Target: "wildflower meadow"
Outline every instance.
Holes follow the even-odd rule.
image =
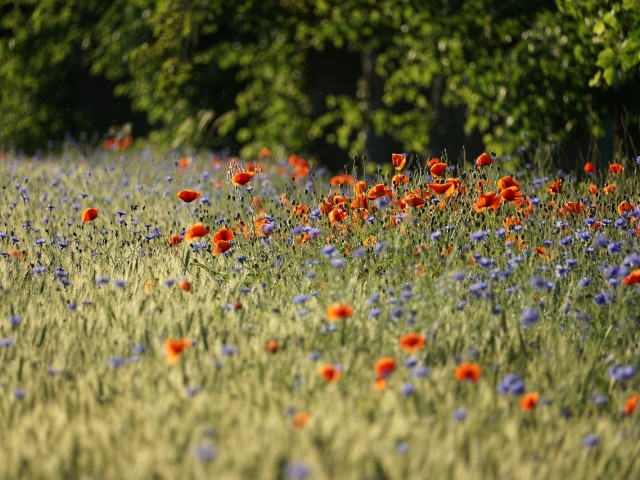
[[[640,336],[640,220],[639,157],[622,157],[610,164],[576,163],[574,171],[555,171],[543,153],[509,157],[477,152],[459,161],[388,152],[386,165],[372,165],[359,158],[334,176],[300,156],[264,148],[252,159],[210,154],[159,153],[124,138],[91,152],[68,145],[61,154],[20,157],[5,152],[0,158],[0,288],[0,478],[54,478],[441,479],[640,478]]]

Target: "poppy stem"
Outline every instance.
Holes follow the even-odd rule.
[[[343,321],[341,323],[341,345],[344,346],[345,344],[345,339],[346,341],[345,335],[346,323],[347,322]]]

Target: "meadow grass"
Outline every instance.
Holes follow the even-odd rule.
[[[562,173],[497,161],[484,167],[463,165],[442,175],[460,178],[450,194],[436,194],[425,185],[436,182],[423,160],[406,165],[408,184],[393,185],[389,174],[373,173],[359,196],[349,176],[331,179],[298,159],[263,158],[256,174],[242,188],[231,185],[231,175],[250,167],[238,161],[203,155],[181,160],[177,156],[155,157],[148,151],[82,153],[71,149],[57,157],[34,159],[5,156],[0,165],[2,188],[0,236],[0,478],[356,478],[360,479],[447,478],[635,478],[640,476],[640,425],[637,411],[640,306],[638,285],[628,280],[640,268],[639,185],[634,160],[626,160],[623,172]],[[519,182],[521,205],[504,201],[497,210],[473,211],[482,192],[498,192],[496,181],[509,174]],[[227,253],[213,256],[212,234],[224,226],[234,231],[235,240]],[[200,221],[211,231],[205,237],[173,245],[166,241]],[[353,314],[333,323],[327,320],[327,309],[337,301],[353,308]],[[398,342],[408,332],[425,337],[425,347],[407,353]],[[171,365],[166,343],[171,338],[192,340]],[[456,378],[457,367],[470,364],[481,372],[477,382]],[[379,359],[388,357],[395,360],[395,371],[384,377],[373,369]],[[175,196],[184,188],[199,191],[201,197],[188,205]],[[341,374],[337,381],[325,381],[318,370],[332,364]],[[96,220],[82,223],[80,214],[90,206],[99,209]],[[369,188],[383,183],[392,189],[376,200]],[[519,405],[526,393],[540,394],[528,410]],[[506,374],[518,375],[511,393],[503,392]],[[347,218],[332,222],[326,210],[341,210]],[[409,207],[400,200],[425,199],[424,206]],[[190,293],[178,288],[182,279],[190,281]],[[565,204],[572,201],[581,206],[573,215]],[[561,177],[561,192],[547,189]],[[624,199],[630,203],[628,211],[617,212]]]

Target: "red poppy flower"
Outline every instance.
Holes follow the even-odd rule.
[[[385,379],[389,376],[394,372],[396,367],[396,363],[394,359],[390,357],[383,357],[376,362],[374,366],[374,370],[376,374],[376,379]]]
[[[181,353],[186,349],[192,346],[192,340],[187,338],[175,339],[170,338],[166,340],[165,345],[166,355],[166,359],[167,363],[173,365],[178,363]]]
[[[478,200],[474,206],[474,211],[478,212],[483,211],[488,208],[490,208],[494,211],[500,207],[501,203],[501,197],[493,192],[490,192],[486,194],[481,194]]]
[[[623,172],[624,168],[622,164],[620,163],[613,163],[609,165],[609,168],[612,174],[617,175],[621,174]]]
[[[539,392],[532,392],[524,395],[520,398],[519,402],[520,408],[524,411],[529,411],[537,407],[539,400]]]
[[[392,177],[392,185],[397,186],[405,184],[405,185],[408,184],[409,180],[407,176],[403,174],[397,174]]]
[[[497,186],[500,191],[512,187],[519,187],[519,182],[516,181],[516,180],[509,176],[504,176],[497,181]]]
[[[191,190],[181,190],[177,195],[177,197],[181,199],[182,201],[186,203],[190,203],[192,202],[201,196],[199,192]]]
[[[476,166],[481,167],[491,165],[494,161],[494,159],[489,155],[485,152],[484,151],[476,160]]]
[[[442,163],[441,162],[440,158],[436,157],[431,157],[426,163],[427,167],[429,168],[438,163]]]
[[[548,191],[551,195],[561,193],[562,189],[562,179],[558,179],[553,182],[553,184],[546,187],[546,191]]]
[[[232,231],[230,229],[226,228],[221,228],[220,230],[213,235],[212,242],[214,244],[216,244],[222,241],[230,242],[234,240],[234,235]]]
[[[187,293],[189,293],[190,292],[192,287],[191,283],[187,280],[186,279],[182,279],[179,283],[178,286],[181,290]]]
[[[334,365],[327,364],[319,367],[319,372],[322,378],[327,382],[334,382],[339,380],[341,376],[341,370]]]
[[[640,401],[640,394],[636,394],[632,396],[626,401],[625,407],[623,411],[625,415],[631,415],[637,408],[638,404]]]
[[[637,269],[632,271],[621,281],[625,285],[640,285],[640,269]]]
[[[400,337],[398,341],[399,345],[406,351],[410,353],[415,352],[423,348],[426,342],[424,335],[416,333],[409,333]]]
[[[232,177],[232,184],[235,186],[243,186],[250,181],[255,174],[255,172],[245,171],[237,174]]]
[[[481,376],[481,371],[480,366],[474,363],[462,363],[456,367],[454,374],[455,379],[459,381],[470,381],[474,383],[477,383]]]
[[[510,187],[502,189],[500,193],[501,197],[506,201],[510,201],[511,202],[516,200],[521,197],[522,197],[522,192],[520,191],[518,186],[510,186]]]
[[[404,154],[393,153],[392,156],[392,163],[393,167],[397,170],[402,170],[406,164],[407,158]]]
[[[596,167],[593,163],[589,162],[584,165],[584,172],[587,174],[591,174],[595,172],[596,171]]]
[[[190,166],[192,162],[191,158],[187,157],[181,157],[178,161],[177,165],[179,169],[184,169]]]
[[[617,208],[617,212],[621,215],[622,215],[633,210],[634,208],[633,204],[626,200],[624,200],[618,204]]]
[[[280,343],[276,340],[270,340],[272,341],[268,341],[265,345],[265,350],[270,353],[274,354],[278,352],[280,348]]]
[[[231,242],[223,240],[220,240],[220,241],[216,243],[214,248],[212,252],[213,255],[216,255],[225,253],[230,250],[232,246]]]
[[[295,413],[292,423],[292,427],[295,431],[303,428],[309,423],[310,419],[310,415],[306,412],[301,411]]]
[[[369,199],[373,199],[385,196],[392,196],[392,192],[386,185],[382,184],[378,184],[368,189],[367,195]]]
[[[354,309],[347,304],[338,302],[334,303],[327,308],[326,315],[327,320],[334,322],[342,320],[352,316]]]
[[[183,240],[181,236],[179,235],[173,235],[167,239],[168,244],[172,246],[174,246],[180,244]]]
[[[436,194],[440,195],[445,194],[451,194],[455,190],[455,186],[453,182],[449,181],[442,183],[431,183],[426,186]]]
[[[583,205],[580,203],[571,201],[564,204],[564,212],[570,215],[577,215],[581,213],[583,209]]]
[[[202,223],[198,222],[190,227],[188,231],[184,234],[184,240],[188,241],[192,241],[196,239],[206,235],[209,233],[209,229],[205,227]]]
[[[403,200],[406,205],[410,207],[417,208],[422,207],[425,203],[425,199],[420,196],[419,196],[414,193],[410,193],[410,194],[404,197]]]
[[[445,173],[448,166],[446,163],[440,163],[437,163],[430,167],[430,174],[434,177],[440,177]]]
[[[95,220],[98,216],[98,210],[95,208],[86,208],[88,209],[84,210],[81,216],[82,221],[86,223]]]

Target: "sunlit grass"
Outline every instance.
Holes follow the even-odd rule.
[[[629,159],[621,175],[599,171],[591,176],[527,170],[498,161],[482,168],[463,164],[454,172],[463,187],[448,199],[424,187],[433,180],[425,163],[409,162],[409,184],[395,187],[392,204],[370,200],[365,214],[357,213],[352,185],[329,187],[329,178],[308,169],[298,160],[268,158],[244,187],[231,186],[234,162],[202,155],[187,162],[171,156],[156,160],[148,153],[94,152],[85,157],[70,149],[63,156],[41,160],[6,158],[2,164],[0,351],[0,478],[66,478],[634,478],[640,470],[638,413],[623,414],[628,399],[638,391],[640,301],[637,286],[621,283],[639,265],[637,166]],[[485,191],[497,191],[496,182],[511,170],[528,202],[520,208],[505,202],[495,211],[474,212],[482,179]],[[314,211],[332,192],[349,196],[346,219],[330,224],[329,215]],[[227,253],[213,256],[212,234],[224,226],[234,230],[235,242]],[[172,246],[166,241],[199,221],[211,231],[200,239]],[[167,363],[165,343],[170,338],[193,340],[173,366]],[[403,350],[397,339],[412,331],[426,336],[426,345],[412,354]],[[482,371],[477,383],[455,380],[456,365],[473,362]],[[505,374],[518,374],[525,387],[523,393],[498,393]],[[327,308],[338,301],[353,307],[353,314],[327,321]],[[378,379],[374,364],[383,356],[395,359],[395,372]],[[401,209],[397,202],[411,191],[427,201],[423,207]],[[524,412],[518,403],[524,392],[539,392],[537,407]],[[338,381],[326,382],[318,372],[321,365],[335,365],[341,373]],[[192,203],[184,203],[175,195],[186,188],[202,195]],[[585,207],[576,215],[557,213],[570,200]],[[80,214],[89,206],[99,209],[96,220],[82,223]],[[380,182],[391,186],[391,174],[367,178],[367,189]],[[309,422],[295,429],[294,418],[299,411],[309,414]],[[546,188],[563,177],[562,191],[552,195]],[[620,215],[616,210],[624,199],[635,209]],[[309,227],[321,230],[316,238],[303,238]],[[192,284],[190,293],[178,288],[184,278]],[[627,366],[626,375],[610,373],[615,366]],[[272,340],[280,346],[275,353],[264,347]],[[599,188],[598,196],[589,193],[590,182]],[[601,188],[616,183],[607,195]]]

